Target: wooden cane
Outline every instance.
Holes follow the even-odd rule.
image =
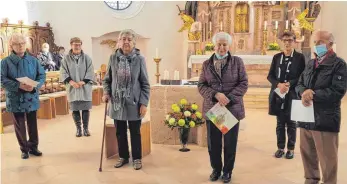
[[[101,150],[100,163],[99,172],[102,172],[102,166],[103,158],[104,142],[105,138],[106,124],[107,108],[107,106],[108,102],[105,103],[105,108],[104,119],[103,132],[102,145]]]

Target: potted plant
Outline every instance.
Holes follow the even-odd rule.
[[[205,55],[212,55],[214,51],[214,44],[210,42],[211,43],[207,43],[205,46]]]
[[[187,148],[187,144],[189,136],[190,128],[200,126],[205,123],[205,121],[202,116],[202,113],[198,111],[198,107],[199,106],[194,103],[188,103],[187,99],[182,99],[181,98],[180,103],[171,104],[173,105],[171,107],[173,111],[168,113],[165,120],[164,121],[165,125],[166,125],[173,130],[174,128],[178,128],[179,132],[179,136],[181,143],[182,147],[179,151],[183,152],[187,152],[191,150]]]
[[[271,43],[270,42],[269,47],[267,53],[267,55],[274,55],[280,52],[281,49],[280,48],[279,44],[275,42]]]

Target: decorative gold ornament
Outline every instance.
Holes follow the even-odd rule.
[[[154,58],[154,60],[156,64],[156,75],[155,73],[156,79],[156,83],[159,84],[159,79],[160,75],[159,70],[159,64],[161,60],[161,58]]]
[[[117,48],[117,41],[116,40],[108,39],[106,40],[104,40],[99,43],[102,45],[108,45],[111,49],[116,50]]]

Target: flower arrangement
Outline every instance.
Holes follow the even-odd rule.
[[[274,42],[275,43],[270,43],[269,45],[269,49],[267,50],[271,50],[278,51],[280,50],[280,47],[278,43]]]
[[[169,112],[166,116],[166,118],[164,122],[169,128],[174,129],[175,127],[182,128],[191,128],[202,125],[205,121],[202,116],[202,113],[198,111],[198,107],[199,106],[194,103],[190,103],[185,99],[181,99],[179,104],[172,104],[171,109],[172,107],[173,112]]]
[[[214,44],[210,42],[211,43],[207,43],[205,46],[205,51],[214,51]]]

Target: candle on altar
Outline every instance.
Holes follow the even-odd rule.
[[[220,26],[220,31],[223,31],[223,23],[221,21]]]
[[[209,30],[211,33],[212,29],[212,22],[210,20],[209,25]]]
[[[287,19],[286,21],[286,25],[285,29],[288,30],[289,21]]]
[[[264,24],[264,30],[267,30],[267,21],[265,21]]]
[[[278,27],[278,21],[275,21],[275,28],[277,31]]]
[[[159,58],[159,52],[157,47],[156,50],[156,58]]]
[[[164,73],[164,80],[169,80],[169,71],[165,70]]]

